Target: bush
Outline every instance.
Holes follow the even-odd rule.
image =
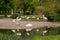
[[[58,20],[57,16],[48,16],[48,20],[51,21],[58,21]]]
[[[52,28],[47,28],[48,32],[47,31],[46,35],[57,35],[58,33],[59,28],[58,27],[54,28],[56,27],[50,27]]]
[[[55,21],[53,22],[60,21],[60,15],[59,15],[55,13],[49,13],[45,16],[47,17],[49,21]]]
[[[12,13],[11,18],[15,19],[16,17],[20,17],[20,14],[14,13],[16,14],[13,14]]]
[[[0,18],[5,18],[5,16],[0,16]]]

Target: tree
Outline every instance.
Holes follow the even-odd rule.
[[[4,16],[7,17],[8,10],[10,9],[10,5],[9,1],[11,0],[0,0],[0,11],[1,11],[5,12],[2,14],[6,15]]]
[[[35,8],[39,5],[38,2],[40,1],[36,0],[12,0],[12,5],[13,7],[12,8],[17,10],[18,9],[23,10],[24,14],[25,14],[26,11],[30,11],[32,14],[36,9]]]

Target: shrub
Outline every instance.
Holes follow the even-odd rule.
[[[15,19],[13,18],[20,17],[20,14],[14,13],[16,14],[12,14],[11,17],[11,18]]]
[[[59,28],[58,27],[54,28],[56,27],[50,27],[52,28],[47,28],[48,32],[45,34],[50,35],[57,35]]]
[[[60,21],[60,16],[58,14],[54,13],[49,13],[45,16],[47,17],[49,21],[55,21],[53,22]]]
[[[58,16],[48,16],[48,20],[51,21],[57,21],[58,19],[59,18],[55,18]]]
[[[0,16],[0,18],[5,18],[5,16]]]

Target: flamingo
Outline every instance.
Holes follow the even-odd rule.
[[[19,21],[19,17],[18,18],[17,16],[16,21]]]
[[[19,21],[23,19],[21,18],[19,18]]]
[[[43,30],[43,36],[47,31],[46,29],[44,32]]]
[[[34,25],[31,24],[30,23],[26,24],[26,27],[30,27]]]
[[[26,31],[31,31],[33,29],[26,29]]]
[[[11,21],[15,23],[17,21],[14,19]]]
[[[47,16],[46,18],[43,14],[43,19],[47,20]]]
[[[19,33],[16,33],[16,34],[21,36],[23,34]]]
[[[15,33],[17,31],[13,30],[11,31]]]

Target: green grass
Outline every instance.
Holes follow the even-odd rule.
[[[60,35],[53,35],[49,36],[34,36],[33,35],[32,40],[60,40]]]

